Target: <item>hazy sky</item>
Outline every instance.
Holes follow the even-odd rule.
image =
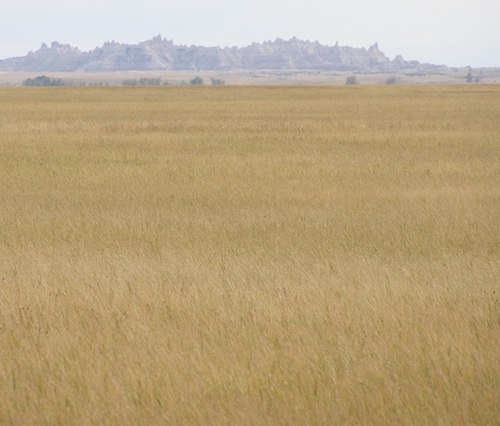
[[[392,59],[398,53],[409,59],[455,66],[500,66],[500,0],[331,0],[213,0],[207,1],[193,0],[0,0],[0,58],[25,55],[29,50],[37,50],[43,42],[57,41],[74,45],[83,50],[90,50],[106,41],[130,42],[135,43],[159,34],[179,44],[188,44],[240,46],[267,40],[296,37],[328,44],[338,43],[355,47],[367,47],[377,41],[382,51]]]

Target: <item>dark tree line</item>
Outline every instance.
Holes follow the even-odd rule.
[[[26,86],[38,87],[59,86],[63,86],[64,82],[60,79],[56,79],[43,75],[42,76],[38,76],[34,78],[29,78],[25,80],[24,79],[23,85]]]

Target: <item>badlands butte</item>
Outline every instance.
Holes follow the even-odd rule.
[[[178,45],[160,35],[134,45],[110,41],[90,51],[82,51],[76,47],[54,41],[49,45],[43,43],[38,50],[30,52],[25,56],[0,60],[0,85],[19,85],[26,79],[44,73],[63,80],[70,85],[84,82],[95,83],[121,84],[123,79],[138,77],[160,78],[163,84],[183,84],[198,75],[206,80],[223,78],[228,84],[345,84],[346,75],[356,74],[358,83],[383,83],[389,81],[393,83],[464,83],[470,71],[469,67],[456,68],[407,60],[398,55],[391,59],[385,55],[376,43],[368,48],[358,48],[336,44],[332,46],[297,39],[268,41],[243,47],[216,47]],[[472,82],[495,83],[500,80],[500,69],[485,68],[472,70]]]

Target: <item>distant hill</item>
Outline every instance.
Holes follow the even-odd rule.
[[[391,60],[380,50],[377,43],[367,49],[336,45],[332,46],[323,45],[318,42],[305,41],[294,38],[287,40],[278,39],[261,43],[254,43],[245,47],[215,47],[176,45],[171,41],[156,35],[153,39],[134,44],[126,44],[115,42],[106,42],[103,46],[87,52],[82,52],[78,48],[54,42],[49,46],[44,43],[39,50],[29,53],[25,56],[0,60],[0,71],[44,72],[103,71],[142,71],[165,70],[219,71],[240,70],[301,70],[369,72],[392,72],[406,70],[434,70],[446,67],[429,64],[422,64],[417,61],[408,61],[399,55]]]

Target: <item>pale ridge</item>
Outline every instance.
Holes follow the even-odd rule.
[[[404,70],[435,70],[446,67],[441,65],[423,64],[417,61],[406,61],[400,54],[391,60],[379,48],[377,42],[367,49],[341,46],[337,43],[333,46],[324,45],[318,42],[305,41],[294,38],[288,40],[278,39],[261,43],[256,43],[243,47],[218,47],[177,45],[159,35],[148,40],[135,44],[126,44],[113,41],[89,51],[82,51],[76,47],[54,41],[50,46],[44,43],[37,51],[30,52],[25,56],[0,60],[0,71],[36,72],[41,71],[63,72],[84,71],[142,71],[165,70],[219,71],[242,70],[309,70],[332,71],[373,72],[392,72]]]

